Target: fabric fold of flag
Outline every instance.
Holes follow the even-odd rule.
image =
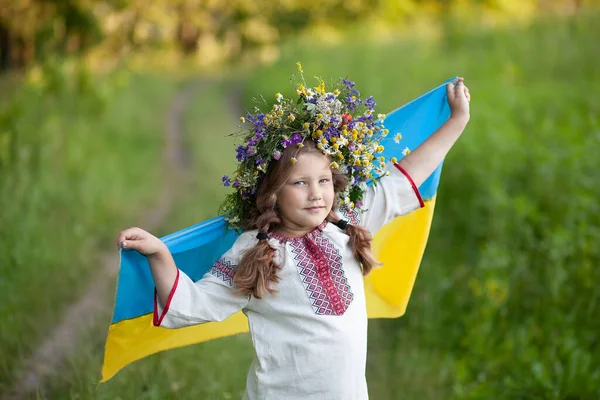
[[[220,323],[211,323],[173,330],[153,326],[154,286],[147,259],[135,251],[121,250],[120,263],[113,318],[107,335],[101,383],[109,380],[122,368],[137,360],[161,351],[248,331],[247,318],[240,312]],[[405,312],[428,239],[442,167],[441,163],[433,174],[418,188],[426,206],[410,214],[397,218],[377,232],[374,237],[373,248],[378,259],[384,263],[383,267],[375,270],[365,278],[365,288],[369,318],[392,318],[401,316]],[[439,128],[450,116],[445,87],[453,78],[388,114],[384,124],[390,133],[381,144],[385,147],[384,154],[388,160],[393,156],[401,160],[405,148],[414,149]],[[171,234],[161,238],[172,254],[178,267],[194,281],[199,280],[220,256],[228,250],[237,238],[237,234],[227,228],[223,216],[212,219]],[[394,140],[397,133],[403,135],[399,143]]]

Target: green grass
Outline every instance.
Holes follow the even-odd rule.
[[[599,196],[597,181],[600,123],[600,84],[595,67],[600,64],[593,38],[598,37],[598,15],[563,20],[541,21],[530,28],[490,31],[450,30],[441,40],[425,42],[399,42],[375,45],[358,41],[328,48],[312,43],[288,44],[279,63],[254,71],[245,89],[246,106],[252,107],[251,96],[261,93],[270,98],[274,92],[294,89],[286,85],[298,59],[303,62],[307,77],[346,75],[356,82],[364,95],[374,94],[380,110],[389,111],[454,75],[464,75],[473,95],[471,124],[445,162],[431,238],[406,316],[396,320],[371,320],[369,334],[368,381],[372,399],[431,399],[598,398],[600,349],[594,345],[598,330],[598,282]],[[127,367],[109,382],[97,387],[107,320],[105,324],[84,341],[68,365],[49,382],[46,398],[151,399],[188,398],[218,399],[239,398],[252,355],[251,343],[245,334],[155,355]],[[216,84],[195,100],[187,115],[188,146],[193,157],[192,177],[177,208],[159,233],[173,231],[213,216],[225,190],[219,186],[219,177],[232,171],[234,151],[229,138],[222,136],[234,129],[235,122],[225,108],[226,85]]]
[[[2,278],[0,282],[0,346],[3,350],[0,365],[0,388],[9,385],[11,376],[20,363],[47,335],[47,330],[53,328],[65,307],[80,297],[90,278],[102,265],[99,256],[102,250],[111,249],[113,236],[142,210],[154,202],[157,189],[162,183],[162,170],[157,163],[163,143],[163,117],[166,104],[176,86],[176,82],[149,76],[132,75],[123,71],[107,77],[98,77],[92,89],[74,83],[77,78],[57,67],[48,67],[44,81],[35,86],[25,85],[15,89],[12,100],[4,104],[0,119],[0,135],[11,138],[13,145],[8,145],[0,160],[0,267]]]

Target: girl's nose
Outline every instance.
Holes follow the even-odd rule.
[[[312,187],[311,185],[311,190],[309,195],[309,199],[310,201],[314,201],[321,200],[322,196],[320,188],[319,189],[318,185],[313,185]]]

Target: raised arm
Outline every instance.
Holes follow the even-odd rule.
[[[433,134],[409,154],[399,161],[398,163],[412,178],[418,188],[434,171],[443,160],[456,141],[460,136],[468,123],[470,116],[469,106],[470,100],[470,94],[468,89],[464,84],[463,78],[458,78],[457,81],[450,82],[447,86],[448,101],[451,109],[451,118],[445,123]]]

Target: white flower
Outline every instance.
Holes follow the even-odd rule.
[[[280,93],[276,93],[275,97],[277,101],[277,102],[281,102],[282,98],[283,100],[283,95]]]
[[[402,138],[402,134],[401,133],[397,133],[394,137],[394,141],[395,143],[399,143]]]
[[[402,152],[403,155],[405,156],[409,154],[410,154],[411,151],[410,150],[408,147],[405,147],[405,148]]]

